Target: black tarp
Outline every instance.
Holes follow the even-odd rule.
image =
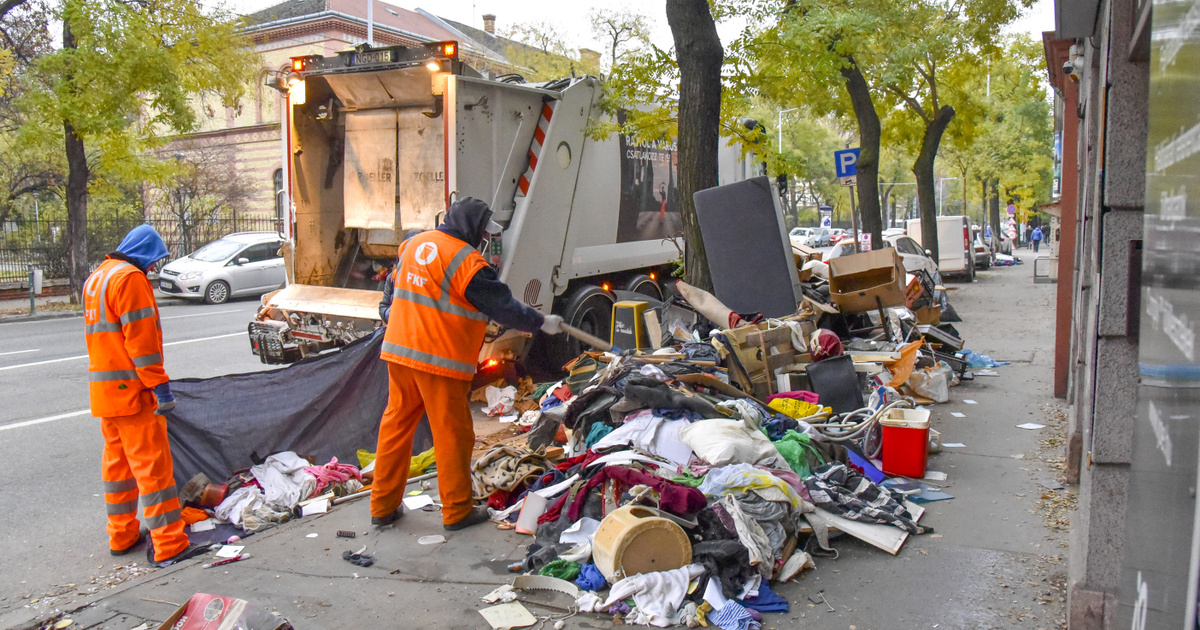
[[[178,404],[168,415],[168,435],[174,461],[175,480],[181,485],[200,471],[216,483],[270,455],[282,451],[293,451],[302,456],[311,456],[320,465],[336,456],[340,462],[358,465],[357,449],[375,450],[378,428],[388,397],[387,365],[378,357],[383,339],[382,329],[337,351],[309,358],[278,370],[221,376],[207,379],[183,379],[170,383]],[[414,441],[414,453],[428,449],[433,442],[425,419]]]

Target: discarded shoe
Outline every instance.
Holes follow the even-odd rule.
[[[475,508],[468,516],[457,522],[448,524],[444,524],[444,529],[451,531],[458,531],[474,525],[480,524],[488,520],[488,514],[485,508]]]
[[[374,559],[370,555],[351,552],[347,550],[342,555],[343,559],[358,566],[365,567],[371,567],[374,563]]]
[[[401,506],[396,509],[393,513],[383,517],[372,517],[371,521],[372,525],[379,527],[386,527],[394,524],[403,517],[403,507]]]
[[[155,551],[152,543],[147,549],[147,559],[150,565],[159,568],[164,568],[185,560],[197,557],[204,554],[210,549],[210,545],[196,545],[190,543],[185,549],[176,555],[160,561],[155,560]]]
[[[121,550],[110,549],[110,554],[113,556],[123,556],[135,550],[139,546],[145,542],[146,538],[146,532],[140,531],[137,539],[133,544],[126,548]]]

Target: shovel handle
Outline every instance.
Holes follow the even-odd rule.
[[[599,350],[607,352],[612,350],[612,344],[604,340],[565,323],[561,325],[564,332],[574,338]]]

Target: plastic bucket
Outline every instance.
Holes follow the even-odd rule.
[[[882,472],[892,476],[902,476],[920,479],[925,475],[927,463],[930,413],[926,410],[904,409],[892,409],[880,421],[882,432]]]
[[[658,516],[655,510],[640,506],[627,505],[610,513],[603,519],[593,539],[593,560],[603,576],[611,583],[627,576],[679,568],[691,563],[691,543],[687,535],[679,525],[668,519]]]

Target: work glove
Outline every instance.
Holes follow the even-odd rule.
[[[551,314],[545,316],[544,321],[541,327],[541,331],[549,335],[555,335],[564,332],[563,325],[564,321],[561,316]]]
[[[162,383],[154,388],[154,392],[157,399],[157,413],[160,414],[170,411],[176,406],[176,401],[170,388],[169,383]]]

